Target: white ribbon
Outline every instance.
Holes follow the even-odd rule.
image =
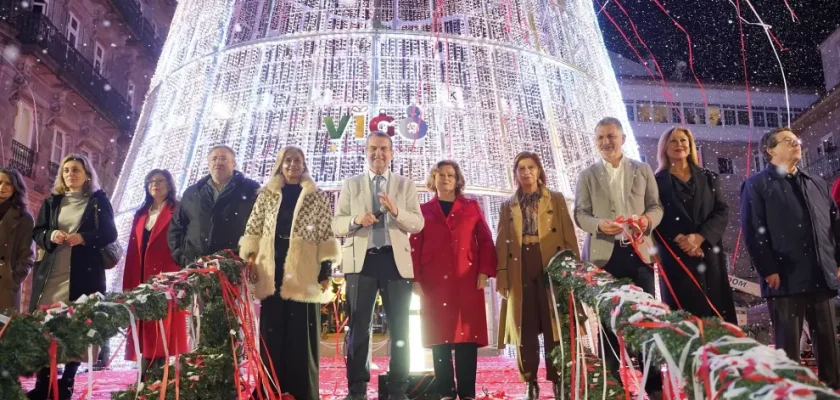
[[[565,399],[565,354],[562,328],[561,321],[558,310],[557,301],[554,289],[553,280],[549,278],[550,293],[553,307],[553,311],[555,318],[555,322],[557,326],[558,335],[560,346],[561,357],[560,370],[560,398]]]
[[[93,396],[94,367],[93,350],[93,346],[89,344],[88,351],[88,362],[89,374],[87,383],[88,389],[88,393],[86,397],[92,398]]]

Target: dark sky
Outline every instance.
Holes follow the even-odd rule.
[[[771,31],[788,50],[779,52],[790,86],[823,87],[822,65],[818,45],[840,25],[840,0],[787,0],[798,17],[797,22],[793,22],[784,0],[750,0],[764,22],[772,26]],[[702,82],[743,83],[744,79],[739,29],[736,8],[727,0],[658,0],[688,32],[693,42],[695,70]],[[620,9],[614,0],[610,0],[605,9],[619,25],[643,57],[647,57],[647,52],[638,42],[630,25],[631,20],[635,23],[641,37],[647,44],[667,75],[679,60],[688,61],[688,48],[685,36],[657,6],[653,0],[618,0],[629,15],[629,19]],[[781,71],[762,27],[744,23],[749,77],[751,84],[782,86]],[[637,57],[602,11],[599,20],[609,49],[635,61]],[[758,22],[745,0],[741,0],[742,18],[749,22]],[[596,11],[608,0],[593,0]]]

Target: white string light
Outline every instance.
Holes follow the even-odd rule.
[[[449,157],[462,164],[468,193],[489,198],[486,214],[493,228],[501,201],[512,193],[511,161],[520,150],[534,151],[542,157],[551,187],[572,199],[577,174],[598,158],[591,137],[596,121],[608,115],[626,121],[625,109],[590,1],[566,0],[562,6],[538,0],[500,2],[448,1],[440,7],[426,0],[386,2],[376,11],[372,0],[350,0],[309,6],[300,1],[244,0],[181,0],[177,8],[117,189],[117,209],[121,238],[127,238],[131,217],[144,198],[143,177],[153,167],[170,169],[181,191],[208,173],[205,153],[211,145],[226,144],[237,150],[237,168],[258,181],[265,181],[281,147],[294,144],[304,149],[315,180],[326,190],[338,190],[343,179],[365,170],[364,142],[356,137],[357,125],[367,134],[370,122],[382,112],[393,117],[395,156],[393,170],[422,184],[433,163]],[[351,115],[342,138],[331,141],[323,118],[332,117],[337,127],[343,115]],[[632,158],[639,158],[636,142],[626,122],[628,137],[625,151]],[[109,289],[117,289],[119,269],[109,272]],[[408,107],[415,106],[421,118],[405,121]],[[425,124],[427,131],[423,140],[405,138],[415,133]]]

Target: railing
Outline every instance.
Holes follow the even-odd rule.
[[[33,167],[35,159],[35,152],[28,147],[12,139],[12,156],[9,165],[12,169],[15,169],[25,176],[29,177],[33,177]]]
[[[156,34],[152,27],[143,15],[135,0],[110,0],[111,4],[126,24],[132,31],[143,48],[155,63],[160,56],[163,44]]]
[[[54,180],[57,176],[59,168],[58,164],[54,162],[50,162],[48,166],[48,171],[50,180]]]
[[[13,0],[0,0],[0,21],[7,23],[18,31],[17,38],[23,46],[22,51],[27,52],[27,46],[36,48],[35,54],[44,61],[51,59],[53,63],[45,62],[57,75],[70,84],[74,89],[91,103],[124,134],[132,134],[137,120],[127,100],[112,87],[108,80],[95,70],[91,62],[75,49],[61,32],[47,17],[20,7],[21,2]]]
[[[822,157],[809,163],[804,169],[813,174],[819,175],[828,180],[829,180],[836,176],[840,171],[840,152],[834,151],[835,152],[827,153]]]

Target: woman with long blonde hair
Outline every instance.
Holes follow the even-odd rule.
[[[660,138],[657,153],[659,164],[656,175],[660,198],[664,211],[664,216],[655,235],[663,270],[672,286],[673,292],[666,285],[664,280],[660,281],[663,301],[673,308],[680,308],[700,317],[722,316],[727,322],[737,323],[732,292],[729,284],[725,257],[722,247],[722,238],[728,222],[728,206],[724,200],[717,174],[700,166],[694,136],[688,128],[674,127],[665,132]],[[680,262],[690,271],[691,275],[681,266]],[[677,256],[672,256],[669,247]]]
[[[97,175],[88,159],[82,155],[72,154],[65,157],[61,162],[52,195],[46,198],[41,206],[33,232],[33,241],[45,251],[43,260],[34,268],[31,299],[28,307],[33,311],[40,306],[50,306],[60,302],[68,304],[82,296],[98,292],[104,293],[106,289],[105,273],[106,263],[101,250],[116,241],[117,237],[112,206],[105,192],[101,190]],[[79,362],[66,363],[59,385],[59,400],[68,400],[72,397],[75,375]],[[46,399],[48,391],[49,368],[39,371],[35,388],[27,394],[30,399]]]

